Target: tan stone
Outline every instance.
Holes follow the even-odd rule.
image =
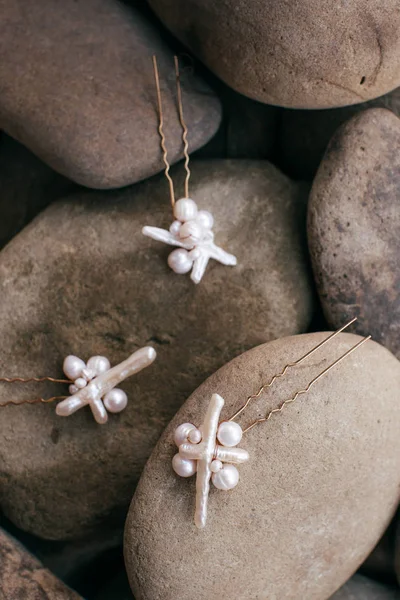
[[[45,568],[41,564],[34,556],[29,553],[15,540],[0,529],[0,600],[82,600],[80,596],[65,585]]]
[[[20,141],[56,170],[83,185],[98,188],[120,187],[148,177],[163,168],[160,146],[155,83],[151,56],[156,53],[158,59],[165,116],[165,130],[171,164],[183,156],[182,132],[177,113],[173,53],[161,39],[158,30],[137,10],[114,0],[86,0],[80,3],[73,0],[44,0],[32,3],[26,11],[12,0],[0,0],[1,21],[0,26],[0,127]],[[189,148],[194,151],[208,141],[217,130],[220,120],[219,102],[207,85],[187,69],[182,74],[184,113],[189,132]]]
[[[229,493],[211,489],[208,520],[205,530],[197,530],[193,523],[195,491],[195,480],[178,478],[172,471],[171,460],[175,452],[172,432],[182,422],[201,423],[212,393],[218,392],[227,402],[221,417],[227,418],[264,382],[325,338],[327,333],[315,333],[277,340],[248,351],[226,365],[209,378],[192,394],[164,432],[146,466],[132,502],[125,531],[125,558],[132,589],[137,600],[177,600],[191,597],[201,600],[228,598],[268,600],[325,600],[352,575],[378,541],[393,515],[399,499],[400,469],[400,362],[383,347],[370,341],[315,384],[310,391],[268,422],[259,425],[244,436],[239,446],[250,453],[250,461],[240,466],[240,483]],[[253,404],[242,420],[243,425],[286,400],[359,340],[358,336],[342,334],[325,348],[276,383],[275,387]]]
[[[196,287],[187,276],[177,276],[167,266],[168,247],[141,235],[144,224],[168,227],[172,220],[166,180],[163,176],[119,192],[82,193],[50,206],[0,253],[0,287],[2,294],[0,313],[0,375],[60,375],[63,358],[71,352],[85,359],[95,354],[107,355],[113,365],[143,345],[154,344],[159,357],[151,367],[126,381],[124,387],[131,401],[122,414],[111,416],[106,426],[97,425],[86,408],[67,418],[56,417],[54,405],[1,408],[0,431],[0,503],[5,514],[21,528],[49,539],[79,538],[101,529],[121,527],[138,477],[161,432],[188,395],[213,371],[244,350],[270,339],[307,330],[313,310],[314,300],[305,246],[305,192],[265,161],[237,161],[192,162],[191,194],[202,208],[213,211],[217,243],[238,257],[239,265],[234,269],[211,261],[202,282]],[[40,388],[9,387],[0,385],[0,402],[36,397]],[[64,392],[64,388],[43,386],[39,392],[46,396]],[[176,170],[171,171],[180,191],[183,187]]]
[[[317,287],[328,323],[334,328],[353,316],[358,316],[358,321],[354,329],[359,333],[369,332],[378,341],[400,357],[400,204],[398,192],[398,183],[400,176],[400,120],[392,113],[384,109],[372,109],[356,116],[340,129],[332,140],[313,184],[309,205],[308,232],[309,244]]]
[[[324,108],[359,103],[379,96],[397,87],[400,83],[398,64],[400,15],[397,0],[369,0],[367,6],[363,0],[341,3],[340,8],[329,0],[252,0],[239,4],[234,0],[219,2],[212,0],[192,0],[189,11],[184,0],[150,0],[150,4],[167,27],[213,71],[234,89],[255,99],[272,104],[300,108]]]

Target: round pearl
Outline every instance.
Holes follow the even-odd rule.
[[[175,203],[174,210],[174,215],[176,219],[182,222],[186,222],[187,221],[195,218],[198,211],[196,203],[192,199],[186,198],[181,198]]]
[[[128,399],[127,395],[122,389],[115,388],[110,391],[104,396],[103,401],[106,408],[109,412],[114,413],[118,413],[125,409],[128,403]]]
[[[196,220],[203,228],[208,229],[212,229],[212,228],[214,224],[214,219],[212,215],[209,211],[204,210],[200,210],[197,215]]]
[[[195,474],[197,469],[197,463],[195,460],[187,459],[182,458],[178,453],[173,457],[172,461],[172,465],[173,469],[179,476],[184,477],[189,477]]]
[[[171,225],[169,229],[170,233],[173,235],[177,236],[182,225],[180,221],[176,220],[171,224]]]
[[[69,387],[69,393],[72,395],[76,394],[79,390],[79,389],[75,384],[71,384]]]
[[[203,229],[201,225],[195,221],[188,221],[183,224],[180,229],[179,234],[180,239],[185,242],[190,243],[197,244],[202,240],[203,236]]]
[[[174,434],[174,442],[178,448],[181,444],[189,442],[188,441],[188,437],[190,432],[197,429],[193,424],[189,423],[184,423],[177,427]]]
[[[230,447],[236,446],[241,440],[243,434],[242,429],[238,423],[231,421],[227,421],[221,423],[218,428],[217,435],[217,439],[223,446]]]
[[[210,469],[213,472],[211,473],[216,473],[222,469],[223,468],[223,464],[220,460],[216,459],[215,459],[211,462]]]
[[[180,248],[175,250],[171,252],[168,258],[168,265],[175,273],[180,274],[184,274],[188,273],[191,269],[193,265],[193,261],[189,255],[188,251],[184,249]]]
[[[109,370],[111,366],[110,361],[106,357],[102,356],[93,356],[88,360],[87,365],[88,369],[89,369],[95,373],[95,377]]]
[[[85,378],[81,377],[79,378],[77,378],[74,383],[75,385],[78,389],[82,389],[86,387],[87,383],[87,381]]]
[[[238,484],[239,478],[239,473],[236,467],[230,464],[225,464],[222,469],[212,475],[212,481],[215,487],[221,490],[227,491],[232,489]]]
[[[190,431],[188,435],[188,439],[191,443],[196,444],[200,443],[202,438],[202,435],[199,429],[195,428]]]
[[[65,374],[70,380],[74,381],[82,375],[82,370],[87,366],[82,359],[72,355],[70,355],[65,358],[63,365],[63,370]]]

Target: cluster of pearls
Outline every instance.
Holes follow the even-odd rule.
[[[213,216],[210,212],[203,210],[199,211],[196,204],[192,199],[186,198],[182,198],[175,203],[174,210],[175,221],[171,225],[169,229],[170,233],[177,239],[181,241],[186,245],[191,246],[191,250],[179,248],[171,252],[168,258],[168,264],[173,271],[178,274],[186,274],[192,269],[194,261],[201,255],[197,246],[201,245],[204,241],[213,241],[213,236],[212,229],[214,222]]]
[[[71,355],[64,360],[63,369],[66,376],[74,382],[69,387],[69,391],[72,396],[85,387],[95,378],[107,372],[111,367],[110,362],[106,357],[100,356],[93,356],[86,363],[81,359],[75,356]],[[112,413],[118,413],[122,411],[126,408],[128,402],[128,398],[126,394],[122,389],[114,388],[109,391],[104,395],[103,400],[104,405],[107,410]]]
[[[211,461],[210,468],[212,473],[211,480],[216,488],[227,491],[232,489],[238,484],[239,478],[239,471],[233,464],[223,463],[223,452],[218,451],[219,446],[216,445],[215,458]],[[242,438],[242,430],[239,424],[230,421],[220,423],[217,432],[217,439],[222,447],[231,448],[239,444]],[[202,432],[191,423],[184,423],[175,430],[174,437],[174,442],[179,449],[185,443],[199,444],[202,440]],[[174,471],[181,477],[189,477],[195,474],[197,470],[197,460],[182,457],[179,451],[172,459],[172,466]],[[221,453],[221,460],[217,457]]]

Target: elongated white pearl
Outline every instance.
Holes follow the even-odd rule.
[[[242,429],[239,424],[233,421],[227,421],[221,423],[218,428],[217,435],[217,439],[223,446],[230,447],[236,446],[241,440],[243,434]]]
[[[97,376],[109,370],[111,367],[110,361],[106,357],[102,356],[94,356],[89,359],[87,363],[87,367],[94,372],[95,376]]]
[[[214,224],[214,219],[212,215],[209,211],[204,210],[200,210],[197,215],[196,220],[203,228],[211,230]]]
[[[63,370],[65,374],[70,380],[74,381],[82,375],[82,372],[86,365],[83,360],[73,355],[70,355],[65,358],[63,365]]]
[[[168,258],[168,265],[175,273],[180,274],[184,274],[188,273],[191,269],[193,265],[193,261],[189,254],[187,250],[181,248],[175,250],[171,252]]]
[[[179,476],[184,477],[189,477],[195,474],[197,470],[197,463],[195,460],[187,459],[182,458],[179,453],[173,457],[172,462],[172,466],[174,470]]]
[[[103,399],[104,404],[107,410],[112,413],[118,413],[125,409],[128,402],[128,398],[126,394],[123,390],[118,388],[114,388],[105,395]]]
[[[175,218],[182,222],[187,222],[185,221],[191,220],[195,218],[198,212],[197,205],[192,199],[188,198],[182,198],[175,202],[174,210],[174,214]]]
[[[221,490],[227,491],[232,489],[238,484],[239,478],[239,473],[237,469],[234,465],[229,464],[225,464],[222,469],[212,475],[212,481],[215,487]]]
[[[184,223],[181,227],[179,231],[179,238],[183,241],[190,243],[196,244],[202,241],[203,233],[203,229],[201,225],[195,221],[189,221]]]
[[[193,424],[189,423],[184,423],[177,427],[174,434],[174,441],[177,447],[181,446],[181,444],[186,443],[188,440],[189,433],[193,430],[197,429],[196,428]]]
[[[222,469],[223,468],[223,464],[220,460],[216,459],[215,459],[211,462],[210,469],[213,472],[211,473],[216,473]]]

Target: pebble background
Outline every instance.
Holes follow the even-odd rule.
[[[258,596],[264,578],[245,571],[256,582],[246,593],[227,579],[221,591],[217,583],[207,586],[201,578],[198,597],[209,600],[224,598],[224,589],[232,584],[231,600],[400,600],[400,517],[396,515],[400,470],[392,469],[398,463],[400,385],[380,393],[378,382],[396,380],[400,366],[400,14],[396,0],[345,2],[339,11],[329,0],[38,0],[27,9],[12,0],[0,0],[0,375],[58,374],[63,355],[107,354],[113,364],[145,342],[154,345],[160,354],[149,379],[150,370],[126,383],[131,400],[126,412],[112,418],[103,429],[84,410],[64,421],[54,415],[54,406],[0,408],[0,600],[185,600],[187,572],[177,550],[174,569],[164,571],[167,551],[161,525],[152,532],[155,472],[167,497],[176,480],[161,468],[168,455],[162,437],[147,467],[129,516],[123,557],[123,530],[130,502],[146,462],[164,429],[201,382],[239,355],[245,365],[248,355],[241,353],[274,339],[334,329],[356,315],[358,321],[351,331],[371,334],[383,346],[364,356],[368,371],[357,388],[340,381],[325,390],[336,409],[329,413],[333,423],[347,401],[353,411],[342,423],[362,433],[354,446],[344,435],[348,450],[343,456],[337,449],[324,456],[322,428],[328,423],[310,404],[278,427],[292,427],[296,452],[306,464],[304,430],[334,470],[344,460],[349,503],[329,497],[329,479],[314,466],[307,476],[315,514],[319,485],[325,492],[330,525],[347,517],[319,547],[328,566],[298,560],[287,571],[287,587],[281,585],[278,563],[286,564],[290,530],[285,530],[285,515],[275,509],[282,531],[275,531],[263,550],[268,570],[268,552],[280,550],[269,565],[275,574],[268,596]],[[158,54],[171,171],[180,190],[183,182],[181,131],[176,108],[173,54],[181,58],[184,115],[189,129],[193,196],[200,206],[213,211],[218,242],[239,257],[239,266],[234,269],[211,263],[202,282],[196,289],[188,278],[172,274],[166,265],[167,249],[145,238],[139,232],[144,224],[164,226],[170,222],[168,185],[163,175],[151,54]],[[371,378],[369,403],[379,403],[383,423],[380,429],[362,404],[362,386]],[[0,402],[25,397],[27,391],[0,385]],[[285,471],[286,494],[302,485],[293,467]],[[276,343],[290,353],[302,338]],[[246,495],[237,495],[232,501],[240,517]],[[266,475],[261,497],[272,501]],[[199,557],[188,547],[186,569]],[[253,381],[250,364],[244,371],[243,381]],[[302,584],[289,586],[295,568]],[[287,451],[278,435],[274,452]],[[211,556],[202,566],[208,573],[213,567]],[[256,505],[259,513],[268,515],[268,506]],[[310,585],[321,574],[323,585]],[[183,519],[174,521],[177,536]]]

